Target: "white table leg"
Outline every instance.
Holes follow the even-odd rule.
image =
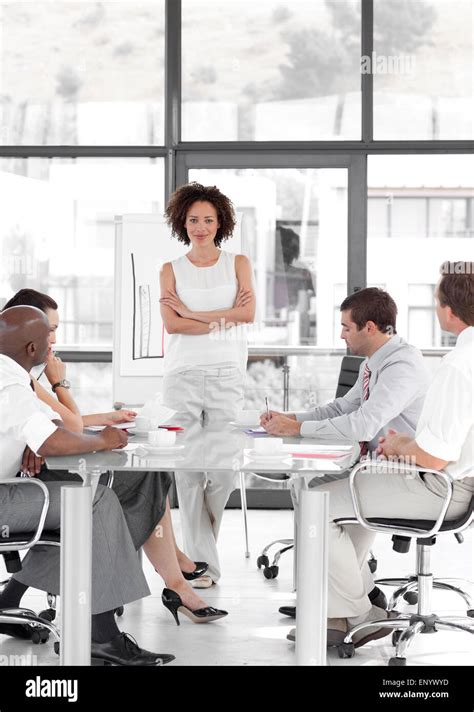
[[[245,543],[245,559],[250,557],[249,545],[248,532],[248,514],[246,494],[246,490],[245,473],[241,471],[239,473],[240,484],[241,502],[241,506],[244,525]]]
[[[298,665],[321,666],[326,665],[328,569],[328,537],[329,493],[315,490],[304,490],[299,493],[298,519],[297,580],[296,656]]]
[[[306,476],[295,476],[290,478],[289,485],[290,493],[293,505],[294,513],[293,521],[294,523],[294,531],[293,570],[293,591],[297,591],[297,553],[298,547],[297,543],[298,539],[298,505],[301,491],[308,489],[308,484],[314,476],[312,475],[308,480]]]
[[[90,666],[91,662],[91,578],[92,556],[92,503],[101,472],[84,473],[84,468],[80,473],[84,480],[83,486],[74,485],[61,487],[61,549],[60,580],[61,614],[60,665],[65,666],[73,665]]]

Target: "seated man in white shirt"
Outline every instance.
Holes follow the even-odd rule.
[[[123,447],[127,442],[127,434],[110,427],[95,435],[78,434],[65,429],[58,415],[48,406],[39,401],[31,386],[29,370],[44,361],[48,349],[49,323],[44,313],[33,307],[13,307],[0,314],[0,480],[15,477],[21,466],[33,470],[35,456],[77,454]],[[93,510],[92,639],[92,658],[121,665],[161,665],[173,659],[172,655],[153,653],[140,648],[126,633],[120,633],[115,622],[114,609],[150,594],[120,503],[112,490],[99,485],[94,500]],[[57,593],[58,581],[57,567],[52,562],[54,553],[51,547],[37,546],[30,550],[22,563],[22,570],[13,576],[0,596],[0,608],[18,607],[23,594],[29,586]],[[0,507],[2,523],[12,534],[36,528],[44,498],[38,489],[7,484],[0,486]],[[45,530],[60,530],[60,482],[47,482],[50,500],[45,525]],[[0,633],[27,638],[30,632],[27,626],[0,624]]]
[[[474,336],[474,263],[449,262],[442,265],[442,276],[437,286],[435,295],[437,316],[442,330],[455,334],[457,338],[456,347],[443,358],[430,386],[416,432],[415,437],[390,431],[388,435],[381,438],[378,452],[388,457],[397,456],[415,458],[418,465],[445,471],[455,480],[453,499],[464,507],[474,492],[474,404],[473,400]],[[426,474],[424,478],[437,493],[444,491],[436,479]]]
[[[445,519],[455,519],[465,514],[474,491],[474,263],[445,263],[436,292],[437,313],[441,328],[458,336],[456,346],[442,361],[428,390],[415,435],[391,433],[381,438],[380,453],[387,457],[398,456],[408,457],[420,467],[445,470],[453,479],[453,494]],[[348,629],[360,623],[385,617],[387,612],[369,604],[362,569],[376,534],[358,525],[340,526],[334,520],[355,517],[348,482],[342,480],[322,485],[319,490],[330,492],[328,630],[328,645],[341,643]],[[360,474],[357,483],[362,510],[365,517],[420,519],[434,520],[439,516],[446,491],[436,475],[427,473],[407,476],[400,473],[380,473],[367,471]],[[356,647],[391,633],[389,628],[370,628],[362,631],[354,641]]]
[[[314,437],[335,440],[352,440],[360,443],[362,454],[377,448],[379,437],[387,433],[390,428],[401,429],[414,434],[429,380],[421,352],[396,334],[397,306],[388,293],[378,288],[367,288],[348,296],[341,305],[341,336],[353,354],[367,358],[361,365],[357,382],[347,394],[313,410],[294,413],[279,413],[274,411],[261,416],[261,424],[271,435]]]

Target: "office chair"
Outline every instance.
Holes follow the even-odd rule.
[[[294,540],[292,539],[278,539],[273,541],[264,547],[257,559],[257,567],[262,568],[265,578],[270,579],[277,578],[279,571],[278,565],[281,555],[294,548]],[[344,356],[342,360],[337,385],[335,397],[341,397],[347,393],[354,385],[357,381],[361,364],[364,358],[356,356]],[[286,481],[290,479],[289,475],[274,474],[266,474],[254,473],[258,478],[273,481]],[[276,551],[271,564],[268,555],[269,549],[278,544],[282,546]],[[372,572],[376,571],[377,563],[372,554],[368,563]]]
[[[36,545],[60,546],[59,535],[56,531],[48,532],[43,530],[44,524],[49,503],[49,492],[44,483],[36,479],[14,478],[10,479],[0,480],[0,485],[29,486],[38,486],[42,491],[44,499],[37,528],[34,533],[18,533],[5,536],[0,537],[0,553],[4,558],[7,572],[15,573],[22,569],[19,551],[29,549]],[[48,600],[49,608],[37,614],[32,610],[25,608],[0,608],[0,623],[6,623],[22,625],[27,624],[31,629],[31,641],[36,644],[46,642],[49,638],[50,632],[59,642],[59,631],[53,623],[56,614],[55,609],[55,597],[48,593]]]
[[[356,518],[334,520],[339,524],[350,524],[358,521],[361,526],[372,531],[392,534],[393,549],[401,553],[408,553],[412,539],[416,540],[417,551],[416,560],[416,576],[408,578],[393,595],[387,610],[393,610],[398,599],[407,592],[416,593],[418,607],[416,614],[402,613],[395,618],[379,620],[361,624],[353,628],[338,648],[339,658],[352,658],[355,652],[352,636],[359,631],[373,626],[393,629],[392,642],[396,647],[395,656],[389,659],[389,666],[406,666],[405,654],[416,634],[432,634],[439,630],[462,631],[474,634],[474,611],[470,597],[460,588],[451,586],[440,580],[435,580],[430,569],[430,559],[431,549],[436,543],[437,537],[446,533],[454,534],[459,544],[463,542],[462,531],[468,528],[474,521],[474,495],[466,512],[455,520],[444,520],[452,495],[452,478],[445,472],[422,468],[423,473],[432,473],[442,478],[446,485],[447,491],[440,514],[436,520],[417,520],[398,518],[365,518],[361,513],[361,507],[355,482],[357,473],[362,470],[373,468],[385,470],[389,473],[395,471],[412,475],[416,472],[420,472],[420,468],[384,461],[370,464],[366,462],[358,463],[352,470],[349,480]],[[467,607],[466,616],[452,616],[440,617],[432,609],[432,593],[434,588],[456,592],[461,596]],[[384,583],[384,578],[376,583]]]
[[[344,356],[342,360],[335,396],[336,398],[344,396],[355,384],[357,381],[359,374],[360,367],[365,358],[357,356]]]

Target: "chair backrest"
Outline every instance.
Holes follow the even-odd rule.
[[[342,361],[338,381],[336,393],[336,398],[345,395],[352,387],[356,382],[358,378],[360,366],[364,359],[363,357],[355,356],[345,356]]]

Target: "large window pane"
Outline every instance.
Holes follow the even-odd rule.
[[[384,238],[389,236],[389,214],[387,206],[386,199],[382,197],[373,197],[368,199],[368,238],[376,238],[380,237]]]
[[[164,159],[23,159],[0,159],[0,193],[3,197],[0,215],[0,307],[20,288],[30,287],[49,294],[58,302],[61,322],[57,340],[65,344],[80,344],[84,350],[89,345],[112,345],[115,214],[163,212]]]
[[[397,238],[413,238],[417,239],[426,236],[426,200],[423,198],[414,198],[406,199],[398,195],[392,202],[390,236]]]
[[[474,192],[474,158],[467,155],[442,155],[436,156],[409,155],[405,156],[368,156],[369,207],[374,202],[377,209],[368,211],[368,282],[371,287],[383,283],[398,305],[398,332],[412,343],[422,348],[440,347],[451,345],[449,337],[441,332],[435,314],[433,297],[434,287],[439,277],[440,265],[447,260],[472,260],[474,248],[472,237],[472,218],[470,206]]]
[[[80,0],[1,1],[0,6],[0,110],[1,122],[0,143],[16,145],[131,145],[164,144],[164,0],[147,0],[95,2]]]
[[[111,411],[113,406],[112,391],[113,393],[113,366],[111,362],[103,363],[72,362],[67,364],[67,377],[73,385],[73,396],[82,414],[105,412]],[[45,375],[39,382],[46,381]]]
[[[361,114],[360,81],[360,0],[293,0],[290,4],[277,0],[199,0],[183,0],[183,71],[182,78],[183,100],[183,140],[321,140],[360,139]]]
[[[242,229],[243,252],[251,258],[256,279],[257,301],[257,321],[250,330],[250,342],[261,344],[343,346],[340,337],[339,306],[347,291],[347,169],[286,169],[190,170],[189,179],[217,186],[231,198],[241,219]],[[335,311],[338,317],[337,326],[334,320]]]
[[[374,55],[372,65],[374,76],[374,138],[401,140],[470,139],[474,138],[473,109],[473,33],[473,0],[377,0],[374,4]]]
[[[470,208],[472,204],[472,199],[465,197],[461,198],[449,197],[437,197],[429,200],[429,217],[430,231],[432,236],[459,237],[474,237],[474,232],[473,217]]]
[[[308,410],[313,407],[326,403],[335,397],[339,372],[343,355],[331,355],[327,353],[299,356],[288,356],[285,362],[290,366],[289,377],[289,410]],[[281,410],[283,406],[283,372],[282,367],[283,359],[266,359],[258,361],[252,356],[248,366],[245,388],[245,407],[249,409],[261,409],[266,397],[276,410]]]

